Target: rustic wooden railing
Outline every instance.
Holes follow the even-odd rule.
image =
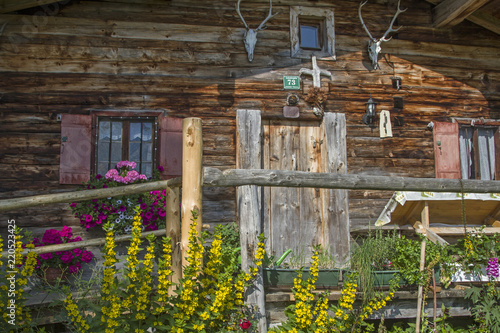
[[[202,194],[202,186],[219,187],[240,187],[245,204],[252,207],[249,212],[255,211],[256,186],[295,187],[302,187],[334,189],[422,191],[474,193],[500,193],[500,181],[467,180],[356,175],[350,174],[315,173],[298,171],[251,169],[237,169],[221,171],[214,168],[201,168],[202,146],[201,120],[197,118],[185,118],[183,124],[183,177],[169,180],[123,186],[112,188],[87,190],[0,200],[0,212],[5,211],[58,203],[65,203],[141,193],[156,190],[167,189],[167,228],[143,234],[167,235],[172,238],[173,247],[172,260],[175,264],[173,280],[178,281],[186,255],[188,240],[188,230],[192,222],[191,211],[199,211],[198,232],[201,232]],[[94,239],[81,242],[42,247],[32,250],[38,253],[73,249],[78,247],[104,244],[104,239]],[[256,226],[244,226],[246,232],[241,232],[242,250],[254,242],[255,234],[260,228]],[[254,299],[261,310],[265,308],[264,291],[263,284],[254,289]],[[249,252],[242,257],[242,268],[248,267],[248,263],[253,261],[253,254]],[[182,185],[181,226],[179,229],[179,189]],[[116,241],[126,241],[132,237],[128,236],[117,236]],[[259,328],[266,327],[265,316],[259,324]],[[257,218],[249,216],[249,221],[256,224]],[[245,224],[240,221],[240,228]]]

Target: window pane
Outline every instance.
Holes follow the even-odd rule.
[[[100,121],[99,124],[99,141],[110,141],[110,122],[108,121]]]
[[[152,163],[142,163],[142,172],[140,172],[144,174],[148,177],[152,176]]]
[[[319,26],[301,25],[300,28],[300,46],[303,48],[320,48],[319,41]]]
[[[110,169],[108,163],[106,162],[99,162],[98,165],[97,174],[104,176],[109,169]]]
[[[150,143],[143,143],[142,146],[142,161],[145,162],[151,162],[152,160],[152,144]]]
[[[140,142],[141,140],[141,123],[130,123],[130,141],[136,141]]]
[[[105,142],[99,142],[98,145],[98,161],[101,162],[108,162],[109,160],[109,149],[110,147],[109,143]]]
[[[141,145],[140,143],[132,142],[129,145],[129,160],[138,163],[140,162],[140,151]]]
[[[113,142],[111,145],[111,161],[116,163],[117,162],[121,161],[122,157],[122,146],[121,142]]]
[[[115,141],[121,141],[122,139],[122,123],[120,122],[112,122],[112,140]]]
[[[152,142],[152,128],[153,124],[151,123],[143,123],[143,125],[142,140],[145,142]]]
[[[490,128],[478,128],[478,152],[479,156],[480,176],[482,180],[493,180],[495,172],[495,155],[494,134],[494,130]]]
[[[474,157],[472,140],[473,136],[473,132],[472,128],[468,127],[461,127],[459,131],[460,158],[461,166],[461,173],[463,179],[472,179],[475,177],[474,164]]]

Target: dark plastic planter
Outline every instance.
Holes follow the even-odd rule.
[[[269,287],[286,288],[292,288],[294,284],[294,280],[297,276],[297,271],[292,269],[272,268],[263,268],[263,275],[264,285]],[[315,284],[317,288],[325,288],[338,287],[340,273],[340,269],[332,269],[328,270],[319,270],[318,278]],[[304,268],[302,277],[304,280],[308,278],[310,270]]]

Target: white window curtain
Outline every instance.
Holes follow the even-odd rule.
[[[473,129],[470,127],[461,127],[459,131],[460,158],[462,179],[471,179],[474,175],[473,170],[474,166],[473,161],[473,146],[472,142],[473,134]]]
[[[495,171],[495,155],[494,134],[494,130],[491,128],[478,128],[478,142],[480,174],[482,180],[493,180]]]
[[[460,155],[462,179],[471,179],[475,178],[474,161],[476,155],[479,159],[479,171],[480,179],[485,180],[493,180],[495,172],[495,152],[494,137],[495,129],[491,128],[479,127],[475,128],[469,127],[461,127],[459,133]],[[478,150],[477,155],[474,151],[473,138],[474,131],[477,131],[477,144]]]

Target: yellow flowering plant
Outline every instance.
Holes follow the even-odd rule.
[[[348,273],[345,277],[340,299],[336,305],[329,305],[329,292],[324,292],[320,294],[315,293],[315,283],[317,278],[320,248],[315,246],[311,267],[311,274],[307,280],[302,279],[302,271],[298,270],[298,275],[294,282],[293,292],[295,301],[292,305],[288,306],[285,312],[287,319],[281,326],[271,329],[270,332],[320,333],[335,332],[369,332],[374,330],[374,326],[365,321],[375,312],[382,309],[395,295],[395,291],[399,286],[397,279],[391,280],[389,290],[385,292],[377,292],[367,300],[360,308],[354,306],[357,296],[359,273],[355,272]]]
[[[9,234],[8,243],[9,247],[8,256],[2,257],[3,247],[3,241],[0,236],[0,310],[2,308],[0,320],[0,332],[28,332],[32,331],[32,326],[37,324],[33,322],[29,309],[25,307],[26,296],[25,289],[28,283],[28,277],[32,276],[37,262],[37,253],[31,252],[24,256],[22,254],[24,248],[34,248],[34,244],[23,245],[21,233],[22,230],[16,227],[13,232]]]
[[[187,253],[188,264],[184,269],[184,275],[177,284],[172,285],[170,277],[172,273],[171,266],[171,239],[164,237],[162,241],[161,257],[156,262],[154,255],[156,246],[154,236],[148,236],[146,252],[143,259],[139,261],[141,226],[140,210],[137,209],[133,224],[132,239],[122,271],[116,268],[119,261],[116,256],[113,232],[112,228],[106,228],[106,244],[104,248],[104,273],[100,297],[90,309],[84,312],[73,295],[69,294],[65,301],[68,318],[76,332],[106,333],[123,332],[143,333],[150,332],[220,332],[237,331],[241,321],[251,319],[251,310],[244,305],[244,293],[261,266],[264,253],[264,238],[260,236],[255,262],[249,273],[241,271],[238,265],[227,265],[221,254],[222,235],[215,233],[211,246],[205,250],[202,239],[196,233],[197,215],[193,212],[193,220],[189,232],[189,243]],[[203,259],[205,251],[208,251],[205,263]],[[170,288],[176,292],[169,293]]]

